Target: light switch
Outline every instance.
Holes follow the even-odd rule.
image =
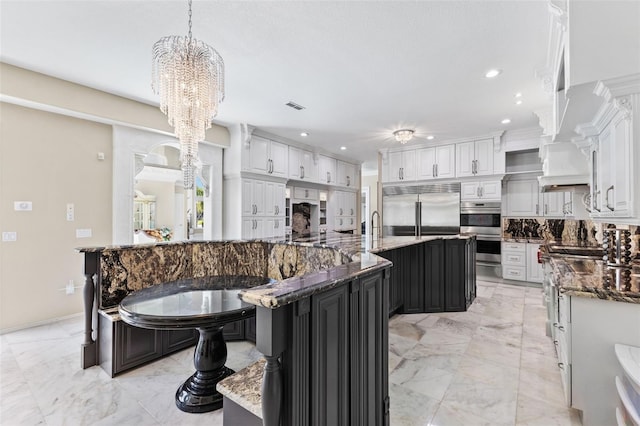
[[[2,232],[2,241],[5,242],[15,242],[17,239],[17,233],[15,232]]]
[[[14,204],[14,210],[17,211],[31,211],[32,209],[32,202],[30,201],[15,201]]]
[[[90,238],[92,235],[92,230],[90,229],[76,229],[76,238]]]
[[[68,203],[66,207],[66,220],[69,221],[74,221],[74,204],[72,203]]]

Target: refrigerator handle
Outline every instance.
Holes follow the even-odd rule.
[[[421,236],[421,203],[422,202],[418,201],[415,204],[415,236],[417,237]]]

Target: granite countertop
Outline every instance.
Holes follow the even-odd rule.
[[[584,259],[568,256],[549,256],[553,271],[554,281],[562,293],[572,296],[586,297],[640,304],[640,263],[633,263],[631,268],[609,268],[602,260]]]
[[[217,384],[216,389],[224,396],[258,417],[262,418],[261,388],[266,360],[263,358],[258,361],[224,379]]]
[[[545,244],[545,240],[541,238],[537,238],[517,237],[508,237],[510,238],[503,237],[502,240],[504,242],[525,243]]]
[[[240,296],[243,301],[259,306],[270,308],[275,308],[286,305],[302,298],[333,288],[345,281],[376,270],[390,266],[391,262],[374,254],[380,252],[439,239],[465,239],[472,238],[475,234],[461,234],[441,236],[403,237],[398,236],[375,238],[368,236],[333,233],[327,233],[294,238],[262,240],[273,243],[305,245],[320,247],[330,247],[335,248],[351,256],[353,262],[337,266],[326,270],[322,270],[299,277],[294,277],[267,285],[259,286],[241,291]]]

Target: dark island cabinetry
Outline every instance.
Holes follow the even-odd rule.
[[[475,266],[476,237],[455,239],[437,239],[377,253],[378,255],[395,263],[391,273],[389,294],[390,304],[389,314],[400,313],[421,313],[465,311],[475,298],[476,279]]]

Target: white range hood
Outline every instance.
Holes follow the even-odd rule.
[[[538,178],[540,188],[542,192],[566,191],[584,191],[588,189],[589,179],[588,160],[579,148],[573,142],[555,142],[551,143],[542,143],[540,149],[540,155],[542,162],[543,175]]]

